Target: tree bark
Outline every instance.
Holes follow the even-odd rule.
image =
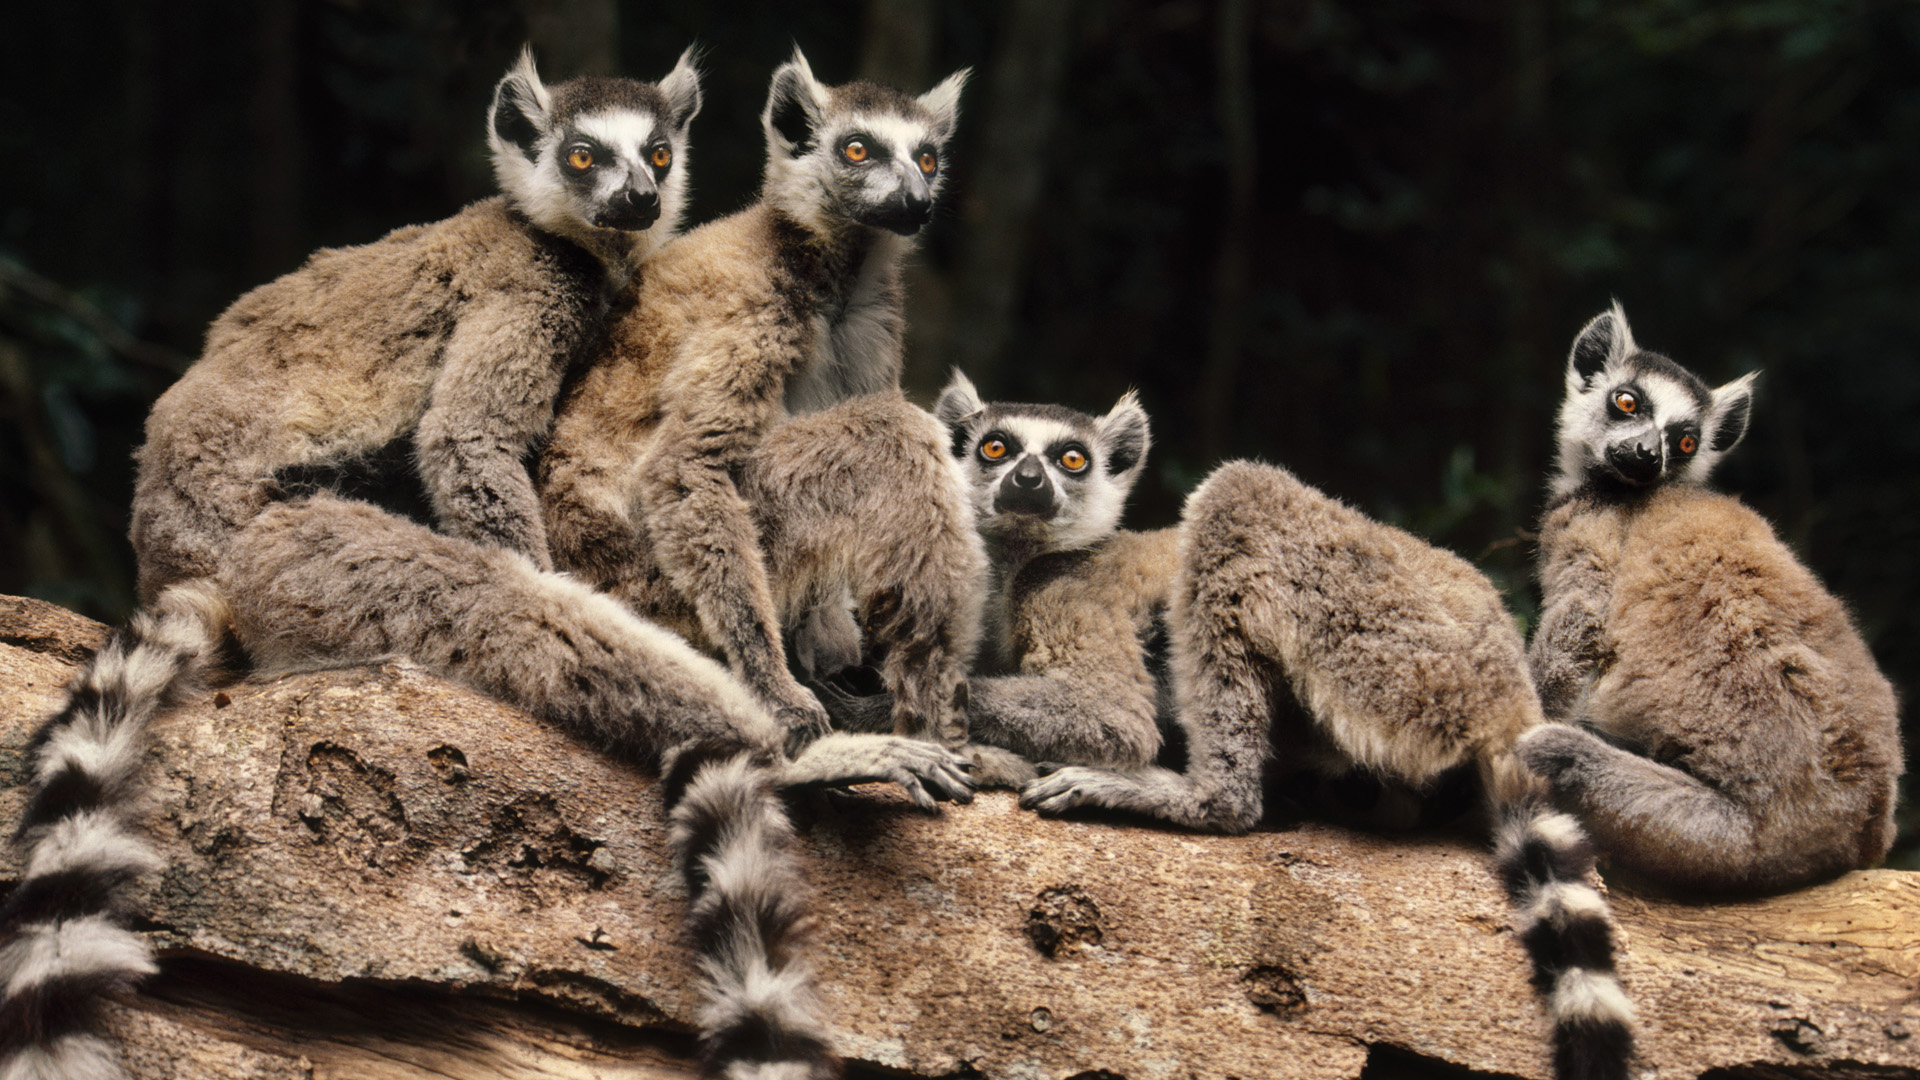
[[[169,865],[140,895],[141,925],[161,950],[164,970],[112,1014],[135,1075],[195,1078],[687,1076],[695,1002],[678,928],[684,897],[666,861],[664,817],[653,779],[509,708],[398,662],[222,685],[155,720],[146,824]],[[1545,1078],[1547,1025],[1485,853],[1463,837],[1379,837],[1321,825],[1219,838],[1111,823],[1041,820],[996,792],[931,818],[885,787],[866,787],[796,805],[821,925],[814,950],[838,1045],[857,1074],[874,1067],[919,1075],[1340,1078],[1460,1069]],[[1640,1012],[1641,1065],[1662,1076],[1899,1076],[1920,1066],[1920,875],[1876,870],[1778,898],[1706,907],[1613,892],[1625,943],[1620,972]],[[0,609],[0,814],[14,821],[23,802],[23,745],[105,628],[45,603],[6,598]],[[7,888],[18,876],[17,852],[0,864]]]

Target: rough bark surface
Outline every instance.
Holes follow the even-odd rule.
[[[115,1014],[136,1075],[179,1078],[685,1077],[693,1001],[677,927],[684,897],[666,864],[662,810],[651,778],[511,709],[399,663],[223,685],[155,722],[147,823],[170,866],[143,894],[144,927],[162,951],[164,970]],[[1319,825],[1224,839],[1112,823],[1043,821],[997,793],[928,818],[882,787],[798,806],[821,922],[816,953],[840,1046],[857,1072],[871,1065],[925,1076],[1338,1078],[1471,1070],[1544,1078],[1546,1024],[1487,859],[1464,838],[1384,838]],[[1641,1013],[1642,1068],[1661,1077],[1902,1076],[1920,1068],[1920,875],[1866,871],[1783,898],[1701,907],[1613,892],[1627,947],[1621,974]],[[18,818],[22,746],[105,628],[47,604],[7,598],[0,610],[0,818]],[[17,854],[0,861],[0,888],[17,878]]]

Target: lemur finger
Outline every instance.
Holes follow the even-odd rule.
[[[931,813],[937,811],[937,805],[934,798],[928,793],[915,775],[908,769],[898,768],[891,779],[903,788],[918,808]]]

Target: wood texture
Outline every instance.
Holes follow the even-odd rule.
[[[663,815],[651,778],[490,700],[398,663],[223,685],[156,722],[148,824],[170,865],[143,895],[144,926],[164,952],[164,970],[115,1016],[137,1075],[187,1077],[662,1077],[687,1075],[693,1002],[677,928],[683,897],[665,862]],[[929,818],[883,787],[864,787],[797,807],[822,923],[815,950],[839,1043],[856,1073],[873,1066],[921,1075],[1346,1078],[1462,1069],[1544,1078],[1546,1023],[1488,862],[1468,837],[1381,837],[1318,825],[1225,839],[1108,822],[1043,821],[997,793]],[[1627,945],[1621,973],[1641,1013],[1642,1069],[1660,1077],[1904,1076],[1920,1066],[1920,876],[1880,870],[1770,900],[1702,907],[1613,892]],[[0,816],[13,820],[22,801],[20,749],[103,628],[46,604],[4,598],[0,611]],[[15,880],[17,854],[0,861],[0,884]]]

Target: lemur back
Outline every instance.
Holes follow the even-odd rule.
[[[1712,467],[1741,440],[1749,424],[1754,375],[1714,388],[1670,359],[1638,348],[1618,305],[1582,330],[1570,354],[1559,424],[1558,464],[1541,528],[1539,567],[1544,609],[1529,655],[1549,718],[1565,722],[1536,732],[1519,749],[1617,864],[1654,881],[1683,889],[1749,893],[1789,888],[1879,861],[1892,842],[1896,783],[1903,767],[1894,694],[1845,611],[1754,511],[1704,486]]]
[[[1587,882],[1594,858],[1576,822],[1547,805],[1544,791],[1511,753],[1515,740],[1542,720],[1518,633],[1490,582],[1465,561],[1341,504],[1278,468],[1243,462],[1221,466],[1189,497],[1180,527],[1151,534],[1117,531],[1121,505],[1145,462],[1147,418],[1130,394],[1101,419],[1057,407],[985,404],[958,374],[935,406],[966,465],[1005,607],[987,637],[1006,643],[1009,674],[971,679],[969,721],[974,737],[1068,765],[1026,785],[1021,804],[1052,814],[1083,807],[1137,813],[1208,831],[1245,832],[1261,818],[1270,763],[1337,775],[1357,768],[1419,789],[1464,766],[1476,770],[1491,813],[1496,860],[1553,1019],[1556,1074],[1562,1077],[1623,1078],[1631,1049],[1631,1010],[1613,973],[1613,926],[1604,900]],[[1154,766],[1156,712],[1170,713],[1185,741],[1185,770]],[[1149,661],[1156,612],[1163,609],[1171,650],[1171,692],[1157,685]]]
[[[120,1075],[112,1051],[94,1031],[99,995],[154,969],[144,940],[121,925],[130,884],[158,862],[131,822],[147,719],[190,688],[224,640],[233,640],[259,673],[403,656],[659,766],[674,810],[673,848],[688,885],[691,927],[709,1004],[701,1017],[711,1071],[826,1077],[836,1071],[811,1005],[793,856],[775,786],[897,779],[924,806],[968,793],[957,759],[934,745],[834,735],[785,760],[785,731],[713,661],[584,585],[553,572],[525,458],[547,429],[562,377],[596,336],[609,296],[628,281],[678,219],[687,125],[699,105],[698,79],[686,55],[661,84],[586,78],[547,88],[526,56],[498,85],[488,120],[503,195],[437,224],[401,230],[367,247],[320,252],[301,269],[242,298],[213,325],[204,356],[156,405],[140,457],[133,532],[146,608],[83,668],[28,750],[34,790],[18,834],[28,870],[0,912],[0,1012],[11,1024],[0,1042],[0,1075],[96,1080]],[[438,524],[435,530],[312,485],[313,477],[396,460],[393,443],[406,443]]]
[[[752,207],[689,233],[650,263],[631,305],[612,323],[608,347],[569,391],[540,464],[541,492],[556,563],[719,652],[764,705],[804,739],[826,729],[826,713],[790,672],[782,627],[827,627],[827,636],[858,639],[845,606],[848,594],[895,698],[892,731],[960,739],[963,674],[977,634],[979,547],[937,423],[898,395],[903,325],[898,268],[915,232],[927,221],[945,176],[944,149],[956,122],[962,71],[917,98],[866,82],[826,87],[797,53],[774,73],[762,119],[768,154],[762,195]]]
[[[215,573],[232,536],[272,501],[300,492],[299,473],[348,468],[398,442],[408,448],[441,530],[549,564],[545,533],[524,459],[547,430],[565,372],[596,339],[610,299],[677,226],[684,200],[687,126],[700,105],[699,85],[689,55],[658,85],[621,79],[581,78],[547,88],[527,53],[497,87],[487,130],[503,195],[479,202],[444,222],[400,229],[367,246],[319,251],[303,267],[240,298],[211,326],[201,359],[155,403],[140,452],[131,526],[143,599],[150,601],[168,584]]]

